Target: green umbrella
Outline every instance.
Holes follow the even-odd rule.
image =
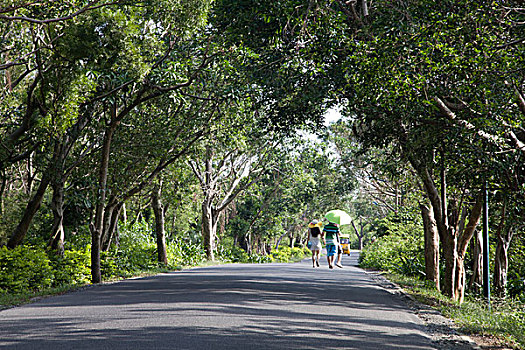
[[[325,214],[325,219],[329,221],[330,222],[335,223],[341,225],[346,225],[351,223],[351,218],[345,211],[341,210],[331,210]]]

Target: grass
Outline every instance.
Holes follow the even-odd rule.
[[[414,278],[400,275],[388,274],[387,277],[400,286],[409,294],[418,301],[431,306],[438,310],[445,316],[453,320],[463,333],[477,335],[486,336],[497,339],[509,346],[515,349],[525,349],[525,304],[516,300],[508,299],[499,299],[493,300],[490,307],[486,300],[472,297],[465,298],[465,302],[461,304],[452,301],[434,288],[430,283]]]

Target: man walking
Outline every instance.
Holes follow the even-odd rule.
[[[338,251],[338,245],[339,247],[338,241],[339,229],[338,225],[332,222],[330,222],[324,226],[322,234],[323,241],[326,247],[327,253],[327,258],[328,264],[330,269],[333,269],[335,257],[335,255]],[[337,265],[338,267],[342,267],[338,260]]]

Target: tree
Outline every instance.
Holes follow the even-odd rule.
[[[95,218],[92,226],[93,240],[92,248],[93,282],[100,282],[99,248],[104,222],[104,207],[106,199],[107,169],[112,141],[119,124],[139,105],[174,90],[190,85],[195,76],[195,71],[188,73],[186,81],[180,82],[185,75],[171,69],[171,75],[157,76],[158,71],[169,59],[176,39],[182,40],[204,24],[210,1],[188,1],[183,4],[166,0],[150,2],[145,6],[124,5],[118,8],[111,8],[109,3],[100,4],[96,1],[89,3],[78,13],[67,7],[73,15],[57,16],[57,20],[37,21],[49,38],[49,42],[34,51],[37,74],[31,73],[35,68],[29,68],[21,77],[36,77],[30,86],[26,111],[18,129],[8,137],[11,145],[35,126],[33,114],[38,110],[43,117],[49,117],[57,122],[51,125],[61,131],[78,124],[80,120],[87,121],[83,126],[75,129],[82,131],[88,123],[109,121],[104,133],[99,171],[99,187]],[[57,232],[61,232],[60,225],[62,212],[61,207],[64,184],[67,179],[64,174],[70,172],[65,167],[66,157],[81,134],[76,134],[76,139],[65,133],[70,143],[57,141],[53,158],[48,157],[48,165],[34,199],[30,201],[25,215],[10,241],[10,246],[19,245],[26,233],[32,218],[39,206],[50,182],[55,190],[54,202]],[[15,14],[7,19],[12,22],[18,20],[36,23],[31,19],[18,17],[15,12],[28,9],[24,6],[7,9]],[[42,62],[39,58],[43,49],[52,51],[51,60]],[[66,80],[75,95],[71,96],[63,92],[67,90],[60,77],[73,78]],[[76,68],[75,74],[66,75],[64,67],[69,69]],[[209,61],[205,58],[200,63],[200,70]],[[18,67],[16,63],[2,68]],[[38,140],[30,139],[33,144],[38,144]],[[81,90],[88,92],[84,95],[80,94]],[[41,96],[50,97],[42,101]],[[51,4],[51,10],[57,10]],[[133,21],[137,25],[129,26]],[[164,72],[170,72],[169,66]]]
[[[520,96],[506,87],[503,80],[491,72],[497,67],[512,74],[507,68],[515,53],[503,52],[500,39],[512,37],[509,14],[499,17],[501,8],[497,5],[484,7],[468,2],[453,3],[456,9],[452,14],[443,3],[420,1],[411,4],[374,2],[369,19],[358,24],[364,29],[347,47],[348,58],[344,64],[348,79],[344,94],[347,115],[352,118],[355,132],[364,148],[393,146],[404,159],[409,162],[418,176],[430,202],[444,249],[446,264],[446,274],[443,286],[445,293],[462,301],[464,280],[463,261],[464,252],[479,218],[479,197],[477,193],[482,184],[482,179],[466,175],[478,172],[486,172],[490,167],[475,162],[482,158],[487,164],[498,150],[513,149],[521,153],[519,131],[510,120],[515,120],[516,106],[512,106],[505,102]],[[476,52],[493,52],[491,56],[476,55]],[[474,27],[471,17],[480,18]],[[453,34],[448,29],[453,27],[458,29]],[[470,216],[470,225],[463,224]],[[348,18],[356,19],[349,11]],[[469,145],[479,145],[477,150]],[[500,33],[494,35],[495,27]]]
[[[215,241],[217,233],[217,227],[220,217],[228,206],[236,197],[260,179],[265,170],[270,166],[272,150],[278,141],[272,141],[268,135],[264,136],[249,129],[249,124],[244,124],[245,131],[228,128],[220,130],[203,145],[203,159],[198,163],[194,160],[188,161],[199,182],[203,196],[202,207],[202,232],[204,245],[208,259],[214,260],[216,247]],[[231,141],[227,143],[225,136],[235,135]]]
[[[158,261],[166,265],[168,264],[168,261],[166,245],[165,224],[165,208],[161,201],[161,189],[162,183],[160,180],[160,183],[155,185],[152,191],[152,207],[154,212],[155,218],[155,232],[157,247],[157,257]]]

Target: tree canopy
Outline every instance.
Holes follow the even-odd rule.
[[[507,260],[514,263],[513,276],[525,276],[525,271],[508,252],[520,253],[523,242],[525,189],[525,145],[524,12],[519,1],[487,2],[414,0],[410,1],[268,0],[197,0],[43,1],[25,2],[13,0],[0,4],[0,78],[2,82],[0,112],[1,242],[11,248],[30,243],[46,243],[52,251],[63,254],[71,240],[90,244],[92,282],[101,282],[106,253],[119,245],[120,231],[144,220],[155,233],[159,262],[168,261],[170,239],[198,245],[210,260],[227,249],[242,249],[251,254],[267,255],[284,241],[291,246],[305,244],[305,223],[333,208],[345,209],[354,216],[354,232],[361,246],[386,232],[386,224],[410,219],[428,240],[424,247],[435,254],[427,275],[445,294],[462,301],[466,275],[476,275],[471,241],[476,239],[481,212],[481,190],[489,187],[492,235],[497,248],[498,284],[506,286]],[[343,118],[327,126],[324,122],[326,111],[336,106]],[[440,275],[439,261],[446,266]]]

